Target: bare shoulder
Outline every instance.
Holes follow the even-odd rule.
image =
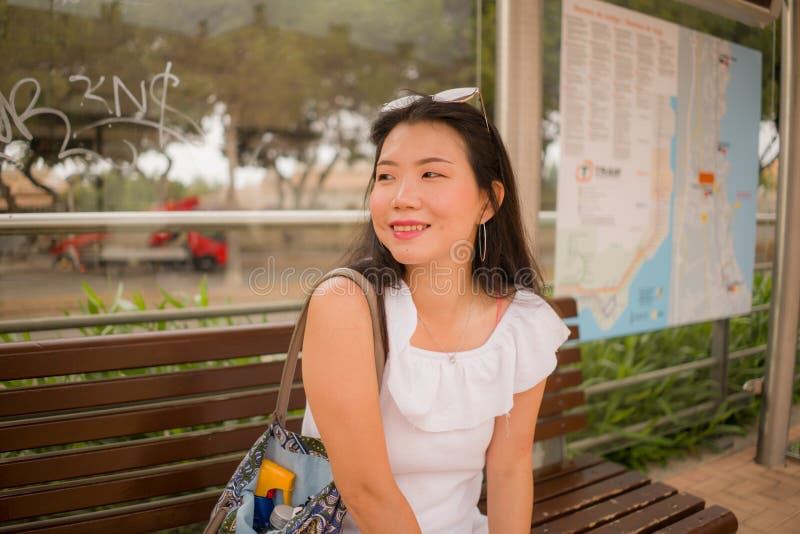
[[[312,295],[308,311],[307,328],[305,339],[316,338],[325,344],[336,343],[349,344],[369,341],[372,337],[371,320],[369,307],[366,297],[358,284],[346,277],[337,276],[327,280],[316,287]]]
[[[359,285],[352,280],[343,276],[337,276],[324,281],[315,288],[311,298],[309,313],[314,315],[335,316],[341,319],[353,318],[358,319],[369,319],[369,307],[365,296]]]
[[[349,383],[353,394],[364,394],[375,387],[375,373],[373,335],[368,303],[362,290],[356,283],[345,277],[334,277],[317,286],[311,298],[303,340],[303,380],[312,406],[316,398],[315,417],[321,402],[330,403],[331,399],[322,395],[325,400],[320,401],[319,391],[330,387],[330,383]]]

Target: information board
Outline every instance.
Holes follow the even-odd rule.
[[[755,247],[759,123],[761,96],[761,54],[757,51],[626,9],[595,0],[563,0],[560,85],[561,155],[558,179],[555,282],[555,294],[575,296],[579,303],[579,321],[582,339],[599,339],[742,314],[750,309]]]

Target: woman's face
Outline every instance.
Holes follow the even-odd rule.
[[[432,122],[418,123],[401,123],[392,130],[385,140],[376,165],[376,180],[370,198],[370,208],[374,229],[379,239],[398,262],[410,266],[435,264],[436,268],[471,261],[471,250],[478,224],[489,219],[493,213],[487,193],[479,188],[467,155],[465,143],[459,134],[448,125]]]

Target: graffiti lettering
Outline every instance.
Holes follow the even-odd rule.
[[[95,86],[92,86],[90,78],[82,75],[74,75],[69,77],[68,81],[72,83],[77,82],[85,82],[87,86],[83,96],[84,99],[98,101],[104,104],[109,114],[113,113],[112,112],[111,108],[103,98],[94,94],[94,91],[98,89],[102,85],[105,80],[105,76],[101,76]]]
[[[129,89],[124,84],[118,76],[112,76],[115,105],[115,113],[118,118],[122,115],[120,103],[120,89],[126,93],[130,101],[134,103],[138,110],[135,116],[137,117],[141,117],[145,115],[147,111],[147,96],[145,86],[145,82],[141,81],[140,87],[141,91],[141,101],[137,101]]]
[[[143,79],[138,85],[138,98],[118,76],[112,76],[113,109],[104,97],[96,93],[106,80],[106,76],[100,76],[94,84],[90,77],[82,75],[71,75],[68,82],[85,84],[81,107],[86,102],[100,102],[111,117],[95,121],[74,131],[69,118],[63,111],[52,107],[37,107],[41,93],[41,85],[35,78],[29,77],[18,80],[11,89],[7,97],[0,91],[0,143],[8,144],[14,140],[14,128],[27,142],[34,138],[26,122],[35,116],[48,115],[55,117],[63,123],[65,130],[57,155],[58,159],[81,155],[103,159],[99,154],[84,148],[68,148],[69,142],[85,131],[117,123],[125,123],[155,129],[158,133],[158,144],[162,149],[168,141],[191,142],[190,135],[202,135],[202,128],[188,116],[167,104],[168,89],[178,87],[180,79],[171,72],[172,64],[168,62],[163,72],[154,75],[148,85]],[[18,112],[17,94],[24,86],[32,86],[33,92],[23,112]],[[148,94],[154,109],[158,110],[157,120],[148,119]],[[183,130],[166,124],[170,118],[179,119],[185,123]],[[133,113],[124,113],[122,99],[129,101],[134,109]],[[133,143],[124,139],[125,144],[130,148],[135,158],[137,153]],[[18,163],[11,157],[0,150],[0,158]]]
[[[181,80],[175,75],[171,73],[172,63],[168,62],[163,72],[154,76],[150,82],[149,87],[150,97],[159,110],[158,122],[144,118],[148,107],[146,87],[144,80],[140,83],[141,99],[137,100],[129,89],[115,75],[112,80],[114,95],[114,111],[111,117],[95,121],[76,131],[76,136],[86,130],[117,123],[133,124],[152,128],[158,131],[159,147],[163,148],[166,142],[165,133],[174,140],[191,143],[187,136],[178,129],[166,125],[167,118],[167,112],[185,121],[188,125],[187,130],[198,135],[202,134],[202,130],[198,124],[189,117],[167,104],[167,90],[169,86],[177,87]],[[123,115],[120,103],[120,93],[122,89],[137,109],[135,116],[127,116]],[[160,97],[156,91],[158,85],[163,82]]]
[[[0,96],[0,142],[8,143],[13,140],[12,122],[21,135],[28,141],[32,140],[33,136],[27,127],[26,123],[30,118],[41,115],[51,115],[57,117],[65,124],[65,134],[58,154],[58,158],[65,158],[83,151],[85,149],[77,149],[67,150],[71,132],[71,124],[66,114],[59,110],[47,107],[35,107],[41,93],[41,87],[35,78],[22,78],[12,88],[7,100],[1,92]],[[18,90],[28,84],[33,85],[34,92],[23,113],[17,113],[16,97]],[[15,161],[1,151],[0,158]]]

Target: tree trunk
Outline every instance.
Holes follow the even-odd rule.
[[[239,166],[238,143],[238,136],[237,131],[240,115],[238,107],[234,105],[229,108],[229,123],[226,129],[225,136],[225,154],[228,161],[229,175],[229,181],[226,199],[226,209],[236,209],[238,205],[235,188],[235,171]]]
[[[307,181],[315,166],[317,161],[316,152],[310,159],[305,166],[304,171],[294,189],[294,209],[301,209],[303,202],[303,195]]]
[[[229,121],[225,134],[225,153],[228,160],[229,176],[229,183],[225,205],[226,209],[231,210],[237,209],[238,205],[235,187],[235,172],[239,166],[238,143],[238,127],[240,112],[237,106],[233,105],[229,110]],[[239,287],[242,282],[242,266],[241,249],[238,232],[230,230],[225,233],[228,253],[225,274],[225,286]]]
[[[3,182],[2,177],[0,177],[0,195],[5,199],[7,206],[7,211],[10,213],[17,211],[17,206],[14,198],[9,187]]]
[[[163,151],[163,155],[167,160],[168,165],[159,178],[158,192],[159,196],[160,203],[164,204],[168,201],[169,195],[169,182],[168,175],[173,165],[173,161],[171,157]],[[141,175],[145,174],[139,171]]]
[[[47,193],[51,198],[53,207],[53,211],[58,211],[63,204],[57,193],[48,186],[38,181],[33,175],[31,170],[34,163],[38,157],[36,152],[33,152],[23,167],[21,167],[22,172],[27,179],[36,187]]]
[[[311,193],[311,197],[308,203],[308,209],[316,209],[316,205],[324,183],[333,169],[340,156],[340,152],[338,149],[332,160],[320,174],[315,189]]]
[[[277,195],[278,199],[278,209],[286,209],[285,200],[284,183],[288,181],[288,178],[284,177],[282,173],[278,169],[274,162],[270,165],[275,174],[276,178],[275,182]]]

